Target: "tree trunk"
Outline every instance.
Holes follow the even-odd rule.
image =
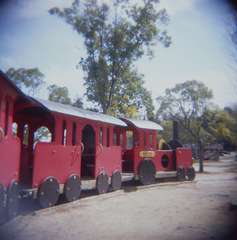
[[[203,145],[201,140],[198,140],[199,157],[199,172],[202,173],[204,172],[203,162],[204,158],[204,150],[203,152],[204,148],[203,150]]]

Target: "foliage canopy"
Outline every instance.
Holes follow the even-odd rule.
[[[144,0],[142,4],[138,4],[128,0],[116,0],[109,4],[100,2],[96,0],[81,1],[75,0],[69,8],[60,9],[56,7],[51,9],[50,13],[58,16],[64,19],[83,38],[87,53],[85,58],[81,58],[80,65],[85,73],[84,83],[88,100],[98,105],[104,113],[120,114],[124,115],[128,112],[131,115],[136,115],[136,111],[142,106],[146,108],[149,117],[153,118],[153,108],[151,96],[143,86],[143,82],[140,75],[135,71],[134,62],[140,58],[146,53],[152,56],[152,47],[158,40],[166,47],[170,46],[171,40],[166,31],[160,29],[160,25],[168,23],[168,16],[165,9],[157,10],[158,0]],[[129,100],[126,99],[129,95]]]
[[[157,113],[158,118],[162,117],[164,119],[171,119],[177,121],[179,125],[186,129],[196,142],[200,140],[202,131],[202,128],[205,123],[206,119],[204,118],[204,114],[207,110],[210,105],[210,101],[213,96],[212,91],[207,88],[203,83],[195,80],[187,81],[183,83],[176,84],[174,88],[170,88],[165,90],[165,95],[157,98],[159,106]]]
[[[17,86],[28,94],[30,95],[34,95],[36,90],[44,83],[44,74],[40,72],[41,71],[37,68],[28,68],[30,69],[22,68],[17,69],[13,68],[9,68],[6,72],[6,74],[16,85]]]

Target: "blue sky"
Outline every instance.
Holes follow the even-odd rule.
[[[167,29],[172,37],[173,43],[170,48],[164,48],[158,45],[154,48],[155,56],[152,60],[146,57],[136,63],[139,72],[144,74],[145,85],[152,93],[153,99],[162,94],[167,87],[172,87],[177,83],[193,79],[203,81],[214,93],[214,101],[222,107],[237,102],[237,91],[234,87],[234,83],[236,74],[235,63],[232,56],[234,47],[230,39],[228,32],[233,24],[229,7],[224,0],[161,0],[160,7],[166,7],[171,19]],[[81,39],[78,34],[71,29],[62,19],[48,14],[48,9],[55,6],[65,7],[70,5],[70,0],[19,0],[12,4],[0,4],[0,26],[1,30],[0,41],[0,68],[5,71],[10,67],[37,67],[46,75],[45,79],[48,85],[54,83],[68,87],[72,98],[79,96],[83,96],[84,92],[83,81],[83,71],[76,69],[76,65],[85,52]],[[44,87],[39,93],[40,97],[45,98],[47,94]]]

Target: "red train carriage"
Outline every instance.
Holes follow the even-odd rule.
[[[134,173],[135,178],[139,179],[142,184],[150,184],[154,183],[157,177],[176,177],[180,180],[184,180],[186,179],[193,180],[195,176],[195,172],[192,166],[192,154],[191,149],[184,148],[179,144],[173,144],[173,149],[163,150],[157,148],[157,131],[162,130],[161,126],[153,122],[149,121],[129,119],[122,119],[127,123],[128,127],[124,132],[123,155],[123,165],[122,169],[124,173],[125,172]]]
[[[22,140],[20,181],[30,193],[36,194],[42,207],[47,207],[53,205],[57,202],[60,193],[64,193],[67,200],[71,201],[79,198],[81,190],[81,181],[91,179],[96,179],[96,188],[99,193],[107,192],[109,185],[111,181],[113,191],[121,187],[121,148],[117,139],[117,128],[126,127],[125,123],[119,119],[106,115],[76,108],[66,105],[43,100],[36,100],[31,98],[28,103],[18,106],[15,112],[15,120],[18,124],[18,137]],[[47,143],[43,142],[34,143],[34,133],[42,126],[47,127],[51,133],[52,137],[52,141]],[[27,126],[27,132],[23,129]]]
[[[20,159],[20,140],[13,133],[12,124],[13,126],[13,118],[15,106],[25,100],[24,94],[8,79],[4,73],[0,71],[0,222],[4,221],[7,215],[11,217],[15,215],[17,210],[18,194],[19,171]]]
[[[191,180],[196,176],[192,165],[191,149],[186,149],[176,142],[170,142],[173,149],[165,150],[157,149],[157,131],[162,130],[158,124],[148,121],[125,119],[119,119],[106,115],[84,110],[61,104],[43,100],[38,100],[26,96],[0,71],[0,192],[0,218],[7,216],[13,217],[16,213],[18,205],[19,191],[21,196],[31,196],[38,199],[42,207],[48,207],[54,205],[58,200],[60,194],[64,194],[67,201],[72,201],[79,198],[83,184],[92,181],[99,194],[108,191],[109,185],[115,190],[119,189],[123,180],[128,180],[134,177],[140,180],[142,184],[149,184],[154,183],[156,177],[175,176],[180,180],[187,178]]]

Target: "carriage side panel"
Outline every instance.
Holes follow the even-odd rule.
[[[0,183],[1,183],[6,187],[8,186],[13,179],[18,181],[19,177],[19,172],[20,152],[20,142],[18,138],[12,136],[8,136],[4,138],[4,139],[0,144],[0,154],[1,152],[0,161],[0,167],[1,171],[0,178]]]
[[[157,150],[156,153],[154,160],[153,159],[156,169],[156,171],[170,171],[175,170],[175,163],[174,154],[173,150]]]
[[[187,148],[177,148],[176,151],[176,160],[177,168],[181,167],[186,168],[188,168],[192,166],[192,150]]]
[[[56,177],[60,184],[64,184],[69,176],[72,174],[76,174],[80,176],[81,162],[81,146],[67,146],[59,145],[51,143],[37,143],[35,150],[34,159],[33,182],[33,187],[38,187],[39,185],[46,177],[51,176]]]
[[[120,146],[114,146],[106,147],[98,145],[96,151],[96,176],[97,176],[103,171],[105,171],[108,176],[112,176],[113,172],[116,171],[116,170],[121,172],[122,170],[122,164],[121,155],[122,155]]]

